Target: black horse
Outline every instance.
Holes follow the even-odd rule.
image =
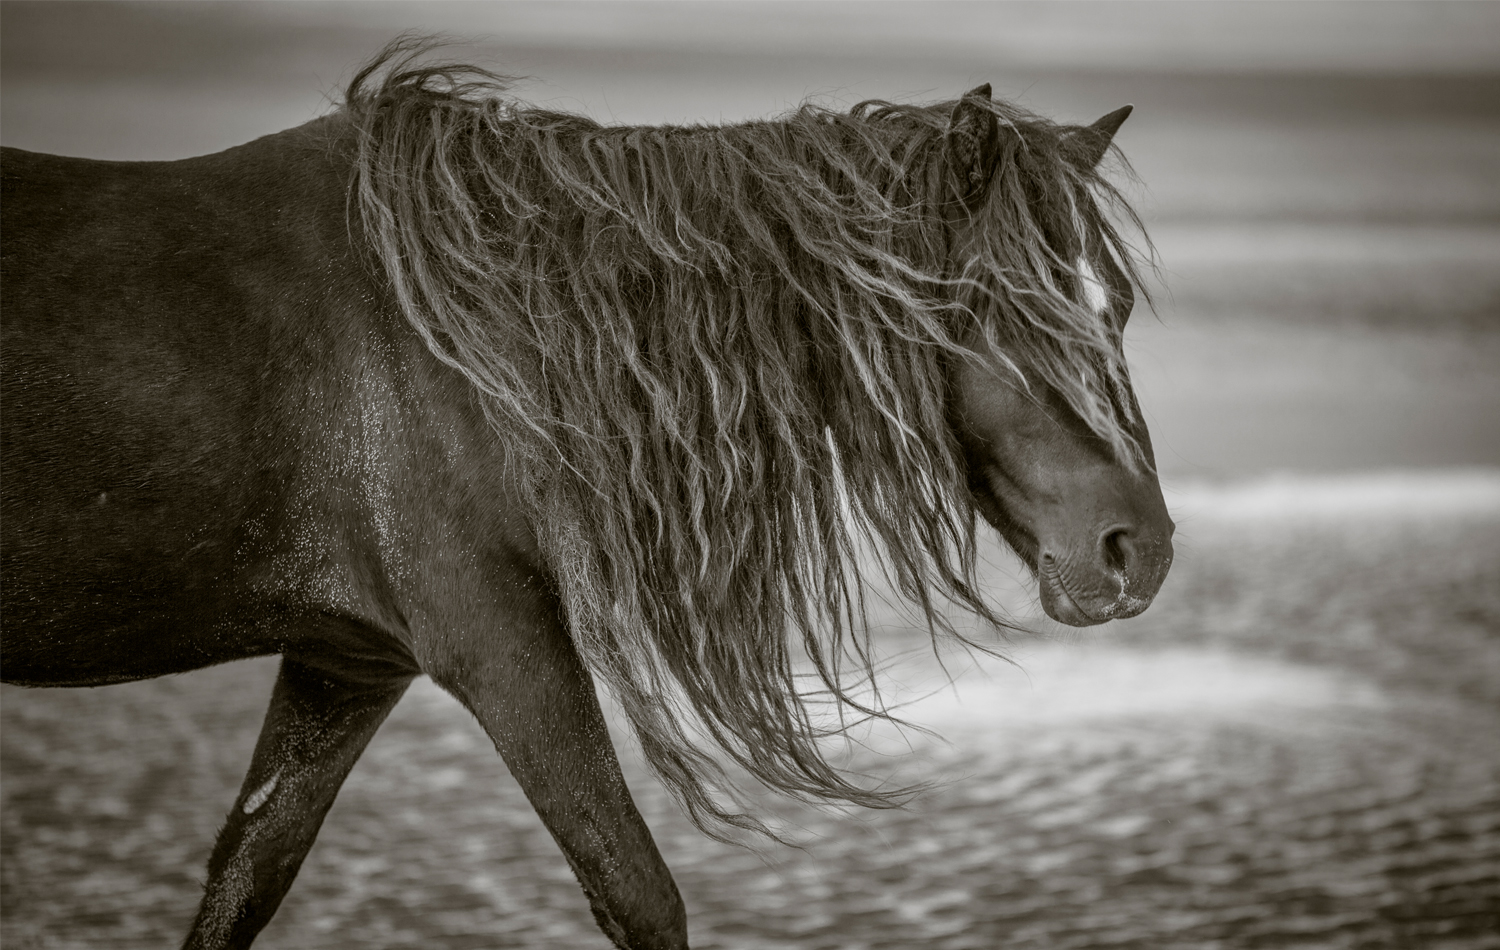
[[[1171,563],[1171,528],[1119,347],[1136,268],[1107,211],[1115,194],[1096,170],[1129,107],[1086,127],[1059,126],[990,97],[988,86],[933,107],[865,103],[844,114],[809,106],[774,121],[692,128],[612,128],[509,100],[487,72],[421,64],[398,48],[361,73],[335,114],[218,154],[173,162],[121,163],[3,152],[3,548],[5,681],[29,686],[98,686],[279,653],[282,667],[248,775],[215,847],[189,947],[246,947],[275,912],[350,767],[413,677],[427,673],[476,715],[571,863],[601,927],[619,947],[686,947],[683,904],[623,781],[594,690],[599,676],[619,700],[657,773],[706,831],[756,824],[724,803],[713,748],[773,787],[796,795],[889,804],[827,765],[794,675],[809,667],[846,703],[848,656],[870,671],[860,625],[865,551],[941,632],[946,601],[998,622],[977,594],[975,520],[982,515],[1036,572],[1046,612],[1068,624],[1098,623],[1146,609]]]

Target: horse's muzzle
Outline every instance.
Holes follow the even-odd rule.
[[[1101,532],[1093,549],[1074,553],[1042,549],[1036,567],[1042,607],[1054,620],[1073,626],[1088,626],[1136,616],[1149,607],[1169,571],[1173,558],[1171,536],[1176,526],[1167,518],[1160,527],[1113,526]]]

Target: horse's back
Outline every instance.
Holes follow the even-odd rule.
[[[277,649],[266,623],[236,616],[256,609],[247,589],[259,535],[272,531],[297,452],[281,421],[298,395],[295,363],[326,323],[329,294],[347,294],[357,281],[344,234],[343,180],[314,136],[304,133],[263,140],[225,153],[177,162],[121,164],[5,150],[3,162],[3,456],[3,556],[6,681],[37,684],[94,683],[153,675]]]

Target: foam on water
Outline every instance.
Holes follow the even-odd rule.
[[[1492,516],[1500,514],[1500,470],[1488,468],[1314,475],[1277,475],[1258,480],[1224,485],[1184,483],[1162,485],[1170,511],[1197,519],[1243,522],[1292,518],[1334,519],[1365,516],[1391,518],[1465,515]]]
[[[1334,670],[1214,649],[1176,648],[1160,650],[1135,650],[1117,647],[1044,645],[1017,654],[1015,666],[985,657],[945,687],[935,670],[930,678],[912,677],[897,713],[905,720],[936,730],[956,743],[973,741],[964,733],[1014,730],[1018,726],[1061,726],[1157,718],[1219,721],[1328,710],[1382,709],[1387,698],[1376,685]]]

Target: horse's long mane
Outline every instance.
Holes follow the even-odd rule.
[[[957,225],[941,150],[952,102],[926,107],[867,101],[844,113],[807,104],[775,120],[720,126],[613,127],[508,99],[501,78],[473,67],[423,64],[412,45],[394,46],[352,81],[344,109],[359,131],[357,194],[365,228],[405,315],[437,357],[469,378],[510,455],[581,656],[617,697],[655,770],[704,831],[761,825],[725,804],[715,745],[768,787],[799,796],[889,806],[901,793],[859,786],[825,760],[818,741],[842,729],[820,720],[796,680],[808,661],[833,709],[885,716],[878,699],[861,702],[851,685],[874,683],[864,616],[867,554],[936,631],[953,632],[945,608],[951,602],[1002,625],[976,592],[976,514],[948,407],[949,366],[994,346],[1023,380],[1052,386],[1127,461],[1138,451],[1126,428],[1119,335],[1069,293],[1085,233],[1102,240],[1134,279],[1133,257],[1102,209],[1118,196],[1092,169],[1067,160],[1069,128],[993,101],[1006,144],[984,205]],[[958,261],[949,246],[960,225],[972,250]]]

